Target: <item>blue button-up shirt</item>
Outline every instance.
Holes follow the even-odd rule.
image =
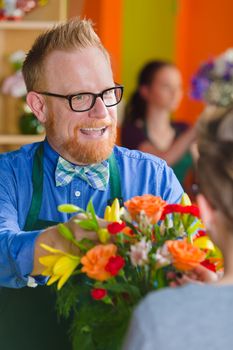
[[[35,241],[41,231],[33,231],[27,232],[23,230],[31,202],[33,192],[32,183],[32,171],[34,155],[39,143],[23,146],[20,150],[0,155],[0,286],[18,288],[27,285],[28,277],[33,268],[34,249]],[[114,151],[120,173],[122,196],[125,201],[136,195],[149,194],[160,196],[170,203],[177,203],[180,199],[183,191],[171,168],[168,167],[164,161],[154,156],[137,151],[132,151],[125,148],[115,146]],[[44,140],[44,163],[43,196],[39,219],[58,222],[66,222],[71,216],[57,211],[57,206],[66,203],[71,203],[86,209],[87,204],[91,197],[98,216],[103,217],[106,202],[110,197],[110,184],[105,192],[94,189],[86,182],[78,177],[74,178],[71,183],[63,187],[56,187],[55,180],[55,171],[59,154],[52,149],[48,142]]]

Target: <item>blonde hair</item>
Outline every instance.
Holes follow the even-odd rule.
[[[62,50],[66,51],[90,47],[98,47],[104,54],[109,62],[109,55],[108,53],[102,44],[99,37],[95,32],[91,21],[85,19],[75,18],[60,24],[56,25],[51,29],[40,35],[36,40],[28,53],[24,62],[22,71],[27,89],[29,91],[35,90],[40,88],[41,78],[43,75],[43,67],[46,57],[52,52],[56,50]]]
[[[227,220],[229,222],[233,223],[233,139],[233,107],[225,109],[223,108],[216,108],[212,113],[204,113],[201,117],[197,125],[198,143],[199,157],[197,166],[198,174],[198,179],[201,191],[206,197],[213,207],[219,210]]]

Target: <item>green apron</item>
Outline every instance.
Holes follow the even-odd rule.
[[[35,288],[24,288],[18,289],[0,288],[0,350],[71,350],[72,347],[68,332],[69,327],[68,322],[58,318],[55,305],[56,301],[56,294],[53,289],[45,286],[38,286]],[[38,218],[42,202],[43,184],[43,144],[41,144],[36,151],[34,159],[32,176],[33,188],[33,194],[31,204],[24,228],[25,231],[30,231],[42,229],[57,224],[56,222],[41,220]],[[108,202],[109,205],[117,196],[122,202],[120,179],[119,172],[113,152],[109,159],[111,198]]]

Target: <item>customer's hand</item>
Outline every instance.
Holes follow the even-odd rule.
[[[212,271],[201,265],[198,265],[192,270],[188,272],[184,273],[177,273],[179,274],[172,273],[168,274],[167,278],[171,281],[169,285],[172,287],[175,287],[184,285],[188,283],[204,284],[205,283],[213,283],[217,282],[220,278],[218,274]]]

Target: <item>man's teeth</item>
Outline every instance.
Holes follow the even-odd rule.
[[[91,131],[100,131],[105,129],[107,127],[102,127],[100,128],[83,128],[80,130]]]
[[[108,127],[101,127],[99,128],[81,128],[80,130],[83,134],[93,136],[102,136],[105,132],[107,128]]]

